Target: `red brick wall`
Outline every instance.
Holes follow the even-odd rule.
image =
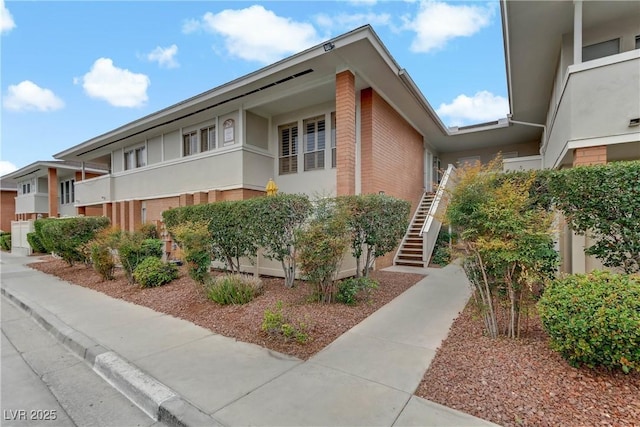
[[[356,132],[355,123],[355,76],[349,71],[344,71],[336,75],[336,161],[337,195],[346,195],[355,194],[355,166],[356,154],[355,150],[356,146],[355,141]]]
[[[169,209],[173,208],[180,207],[179,197],[168,197],[170,198],[155,199],[146,201],[146,218],[148,222],[155,221],[162,221],[162,212]]]
[[[53,168],[48,168],[48,198],[49,210],[48,215],[51,217],[58,217],[58,188],[57,169]]]
[[[361,91],[361,166],[362,194],[377,193],[383,190],[386,194],[411,202],[411,214],[415,210],[424,190],[423,137],[408,123],[381,97],[370,88]],[[376,261],[377,268],[383,268],[392,264],[394,251]]]
[[[574,150],[574,155],[573,166],[593,165],[598,164],[607,164],[607,146],[597,146],[593,147],[579,148]]]
[[[17,195],[17,191],[4,191],[4,190],[0,192],[0,228],[2,231],[9,232],[11,231],[11,221],[15,220],[15,198]]]

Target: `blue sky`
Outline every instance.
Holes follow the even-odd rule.
[[[39,160],[49,160],[54,154],[119,126],[207,90],[364,24],[371,24],[398,63],[407,70],[446,125],[465,125],[503,118],[508,112],[506,81],[499,4],[495,1],[488,2],[398,1],[203,1],[0,1],[1,87],[2,97],[0,175]]]

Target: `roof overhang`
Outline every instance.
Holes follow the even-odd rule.
[[[51,168],[55,169],[60,172],[64,171],[79,172],[83,170],[82,164],[77,162],[63,161],[37,161],[10,173],[2,176],[2,181],[13,182],[17,182],[23,179],[30,178],[35,178],[44,176],[48,176],[48,170]],[[93,165],[85,165],[84,171],[89,173],[102,174],[108,173],[108,169],[100,166],[91,164]]]
[[[501,0],[501,6],[507,73],[507,82],[511,112],[514,120],[538,123],[545,123],[550,102],[557,68],[559,63],[563,34],[573,34],[574,2],[570,1],[513,1]],[[640,17],[640,1],[583,1],[582,27],[585,31],[608,22],[635,16]]]

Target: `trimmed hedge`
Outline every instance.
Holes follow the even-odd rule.
[[[1,234],[0,235],[0,247],[2,250],[9,251],[11,250],[11,233],[3,233]]]
[[[163,244],[161,240],[157,239],[147,239],[140,233],[124,233],[121,238],[118,247],[118,252],[121,264],[130,283],[133,283],[135,278],[133,274],[139,264],[149,257],[160,259],[163,254]]]
[[[109,226],[110,223],[108,217],[74,217],[72,218],[57,218],[37,220],[36,223],[41,222],[36,229],[40,228],[42,237],[42,242],[48,251],[56,253],[70,265],[72,265],[76,262],[87,262],[87,255],[82,250],[86,243],[93,239],[97,232]]]
[[[42,242],[40,238],[36,232],[30,232],[32,233],[27,233],[27,240],[33,252],[38,253],[46,253],[47,251]]]
[[[572,366],[586,365],[590,367],[600,366],[622,369],[626,374],[632,370],[640,371],[640,276],[617,274],[604,271],[596,271],[588,275],[571,275],[563,279],[555,281],[546,288],[537,306],[544,326],[551,338],[551,347],[560,353]]]

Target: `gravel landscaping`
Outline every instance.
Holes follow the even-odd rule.
[[[263,277],[264,293],[248,304],[222,306],[206,298],[203,288],[189,278],[184,267],[180,268],[180,277],[167,285],[144,289],[128,283],[122,270],[116,271],[116,280],[105,281],[90,267],[80,264],[69,267],[64,261],[48,256],[42,258],[45,262],[31,263],[30,267],[58,277],[66,281],[104,293],[112,297],[121,299],[184,319],[222,335],[258,345],[306,360],[318,352],[341,335],[420,280],[424,275],[378,271],[371,274],[379,283],[379,288],[371,292],[369,301],[360,301],[355,307],[338,304],[325,305],[309,302],[313,289],[305,282],[297,280],[293,289],[287,289],[280,278]],[[295,324],[304,323],[310,339],[306,344],[300,344],[292,340],[285,341],[282,336],[272,336],[262,331],[261,327],[265,309],[274,309],[278,301],[283,301],[283,312]]]
[[[481,319],[475,313],[470,304],[456,320],[416,392],[418,396],[505,426],[640,426],[640,373],[628,374],[572,367],[557,354],[549,349],[548,339],[537,317],[530,318],[526,336],[518,340],[499,339],[495,340],[483,336]]]

